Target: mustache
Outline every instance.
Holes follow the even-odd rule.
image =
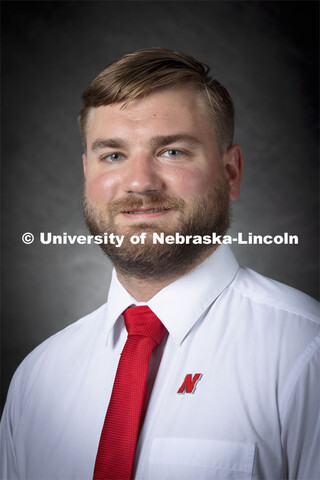
[[[185,205],[185,201],[179,198],[163,194],[155,193],[151,193],[141,196],[134,196],[121,199],[110,202],[109,209],[112,214],[116,214],[129,211],[135,210],[139,210],[140,208],[151,209],[166,209],[183,210]]]

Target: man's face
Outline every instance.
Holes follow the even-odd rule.
[[[176,233],[198,235],[210,234],[214,231],[222,235],[228,229],[230,190],[231,183],[225,156],[219,154],[213,127],[199,98],[189,87],[161,89],[132,101],[123,108],[123,103],[93,108],[89,114],[87,128],[87,151],[84,156],[85,190],[84,211],[89,228],[93,234],[113,233],[117,235],[125,235],[123,246],[103,245],[104,249],[120,272],[140,277],[167,276],[174,271],[181,272],[195,263],[205,252],[213,249],[212,245],[153,245],[152,232]],[[131,245],[129,236],[136,235],[146,231],[148,235],[146,244]],[[231,192],[231,199],[236,196]]]

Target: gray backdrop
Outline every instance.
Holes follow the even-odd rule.
[[[76,120],[82,91],[103,67],[122,54],[141,48],[163,46],[190,54],[211,66],[212,72],[229,90],[234,100],[237,113],[236,141],[242,145],[245,158],[245,171],[241,197],[234,207],[232,232],[267,234],[288,233],[300,235],[299,246],[239,246],[233,248],[240,262],[266,275],[317,296],[317,178],[317,97],[318,73],[317,30],[318,7],[316,2],[170,1],[88,2],[2,2],[2,184],[2,265],[2,328],[3,400],[12,374],[25,355],[44,339],[96,308],[106,300],[111,267],[97,246],[45,246],[37,242],[28,246],[21,242],[23,232],[86,233],[81,211],[82,172],[81,149]]]

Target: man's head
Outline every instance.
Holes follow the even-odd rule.
[[[104,105],[111,105],[119,102],[125,105],[139,96],[150,93],[160,88],[168,88],[174,86],[181,86],[185,84],[192,87],[202,101],[214,126],[216,137],[220,151],[224,151],[232,145],[234,130],[234,109],[232,100],[228,92],[219,82],[208,75],[209,67],[186,55],[171,50],[159,48],[154,48],[135,52],[124,56],[111,64],[98,75],[84,92],[82,96],[82,106],[79,116],[79,125],[84,148],[86,149],[86,132],[88,116],[91,109]]]
[[[200,63],[181,54],[161,49],[153,49],[126,56],[103,71],[84,93],[80,121],[85,150],[83,157],[86,181],[84,210],[88,226],[93,234],[112,233],[126,237],[122,247],[118,248],[113,245],[103,245],[103,250],[109,255],[120,274],[146,278],[170,277],[175,274],[181,274],[194,266],[213,250],[213,245],[156,245],[152,243],[152,232],[164,232],[167,236],[178,232],[182,235],[206,235],[215,232],[220,235],[226,234],[229,223],[229,201],[238,197],[242,168],[241,149],[237,146],[231,146],[233,130],[233,109],[231,100],[225,89],[207,76],[207,71]],[[130,243],[130,237],[147,231],[148,237],[145,245],[134,245]],[[214,84],[219,86],[214,98],[209,89]]]

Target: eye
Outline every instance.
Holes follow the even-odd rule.
[[[109,162],[114,163],[118,162],[124,159],[124,156],[118,153],[112,153],[112,154],[105,156],[103,156],[102,160],[105,160]]]
[[[182,154],[182,152],[178,150],[174,149],[170,149],[163,152],[162,155],[169,158],[177,158],[181,156]]]

